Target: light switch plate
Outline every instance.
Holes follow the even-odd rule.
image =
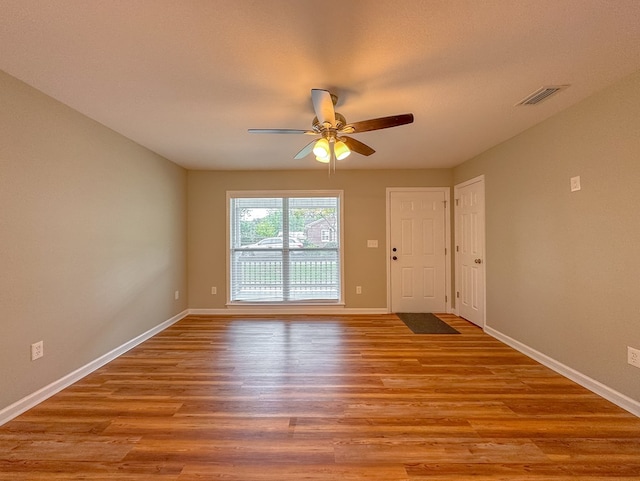
[[[378,246],[378,241],[376,240],[367,240],[367,247],[370,248],[377,248]]]

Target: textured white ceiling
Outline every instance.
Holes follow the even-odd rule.
[[[191,169],[292,169],[324,168],[310,157],[296,161],[291,158],[311,139],[303,135],[248,135],[247,128],[309,128],[314,115],[310,99],[310,88],[328,88],[340,96],[336,109],[351,122],[401,113],[414,112],[415,121],[412,125],[353,135],[378,151],[368,158],[355,154],[340,163],[340,168],[434,168],[454,166],[505,140],[640,68],[640,0],[325,0],[321,2],[302,0],[0,0],[0,69],[175,162]],[[514,107],[517,102],[543,85],[571,84],[570,88],[535,107]]]

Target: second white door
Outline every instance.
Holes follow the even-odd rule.
[[[455,187],[454,193],[455,201],[455,238],[456,250],[455,254],[456,272],[456,306],[459,315],[479,326],[484,328],[485,318],[485,267],[484,244],[484,178],[477,178]]]
[[[446,192],[442,190],[436,191],[393,191],[389,192],[390,216],[389,233],[390,279],[390,299],[392,312],[446,312],[446,243],[445,219],[446,203]]]

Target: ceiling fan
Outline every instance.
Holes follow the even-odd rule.
[[[287,134],[302,134],[320,136],[309,143],[295,155],[293,159],[301,159],[313,152],[319,162],[330,164],[333,158],[335,167],[335,160],[341,160],[347,157],[352,151],[367,156],[372,154],[376,151],[367,145],[344,134],[352,134],[388,128],[413,123],[414,117],[411,113],[366,120],[348,124],[345,117],[333,109],[339,97],[323,89],[311,89],[311,97],[316,116],[313,120],[311,130],[283,129],[249,129],[248,133]]]

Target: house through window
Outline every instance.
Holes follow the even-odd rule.
[[[341,302],[342,268],[341,235],[341,191],[307,192],[290,191],[286,192],[228,192],[229,216],[229,237],[230,303],[268,302],[291,303],[308,302]]]

